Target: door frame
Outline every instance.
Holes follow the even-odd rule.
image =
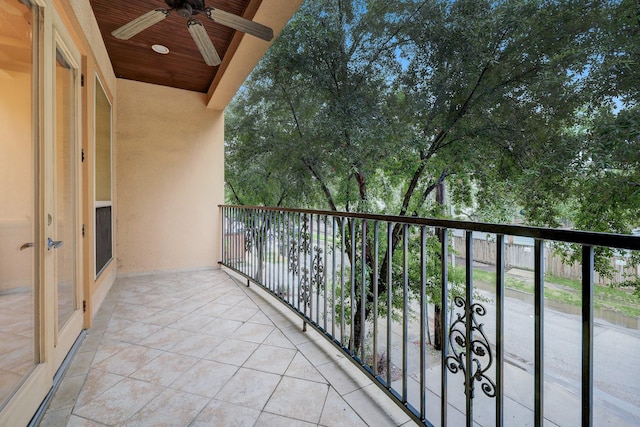
[[[45,96],[45,108],[49,107],[45,122],[49,120],[49,132],[46,131],[44,157],[45,169],[45,180],[43,189],[45,201],[44,206],[45,231],[42,242],[45,261],[44,274],[45,300],[50,307],[44,307],[45,316],[44,320],[51,345],[45,347],[51,351],[51,357],[45,359],[53,361],[54,372],[60,366],[82,330],[84,322],[82,304],[84,290],[83,281],[83,258],[81,226],[83,217],[82,204],[82,121],[83,117],[82,110],[83,88],[81,84],[82,74],[82,58],[79,50],[58,13],[54,9],[51,30],[51,44],[44,48],[51,56],[51,61],[45,63],[45,74],[51,75],[51,85]],[[56,84],[55,80],[56,60],[56,53],[59,48],[74,71],[74,123],[72,148],[73,152],[73,192],[74,204],[73,208],[74,268],[76,309],[64,325],[58,325],[58,311],[56,259],[56,249],[46,250],[47,238],[55,240],[56,212],[56,194],[59,190],[56,186],[57,179],[56,160]],[[50,214],[54,219],[49,222]],[[52,293],[48,299],[47,292]]]

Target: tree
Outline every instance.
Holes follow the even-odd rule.
[[[620,5],[602,0],[545,1],[411,0],[324,0],[305,3],[252,75],[228,114],[229,150],[227,180],[240,202],[239,188],[270,186],[264,193],[245,192],[244,204],[276,203],[286,206],[300,203],[334,210],[373,212],[400,215],[443,215],[433,199],[434,190],[446,181],[458,203],[475,203],[491,211],[507,203],[522,206],[530,222],[556,225],[562,200],[570,199],[581,170],[575,166],[584,149],[578,132],[573,132],[578,112],[593,96],[593,88],[584,82],[607,35],[598,30],[605,16]],[[394,251],[400,242],[401,229],[397,226],[389,243]],[[388,266],[383,258],[378,276],[385,279]],[[382,279],[378,291],[383,295],[387,286]],[[240,172],[255,167],[259,170],[249,175]],[[366,255],[366,264],[373,266],[371,253]],[[250,160],[250,165],[237,162],[242,159]]]

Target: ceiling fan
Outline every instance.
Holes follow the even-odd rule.
[[[187,27],[206,64],[210,66],[216,66],[220,64],[221,60],[203,25],[199,20],[194,18],[197,14],[202,14],[215,22],[267,41],[273,40],[273,32],[271,28],[225,11],[211,7],[205,7],[205,0],[164,0],[169,8],[159,8],[146,13],[113,31],[111,34],[118,39],[127,40],[146,29],[168,17],[172,11],[176,11],[176,13],[187,20]]]

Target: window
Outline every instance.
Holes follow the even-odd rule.
[[[104,90],[98,77],[96,75],[95,94],[95,261],[96,277],[100,275],[101,271],[106,267],[113,257],[113,244],[112,187],[112,173],[111,104]]]

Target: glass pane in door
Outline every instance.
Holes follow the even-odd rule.
[[[34,61],[34,44],[38,38],[34,30],[39,28],[35,9],[22,2],[11,0],[0,0],[0,410],[4,406],[38,361],[36,347],[36,321],[35,300],[37,296],[35,230],[37,222],[35,203],[36,197],[35,170],[36,158],[34,124],[33,118],[36,105],[32,89]]]
[[[61,242],[61,246],[54,249],[56,262],[55,272],[57,284],[57,319],[58,329],[61,329],[77,308],[76,287],[76,253],[75,249],[76,229],[76,199],[75,195],[76,181],[75,177],[76,167],[75,157],[76,153],[75,145],[76,133],[76,70],[68,60],[62,48],[58,46],[56,50],[55,91],[56,112],[55,117],[55,147],[56,153],[55,180],[55,235],[54,240]]]

